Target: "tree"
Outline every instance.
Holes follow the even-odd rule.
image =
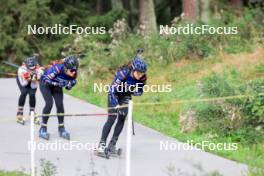
[[[243,5],[243,4],[242,0],[231,0],[231,2],[230,0],[231,4],[234,8],[238,8],[238,9],[242,7]]]
[[[210,22],[209,21],[210,13],[210,0],[200,0],[200,8],[201,6],[200,10],[200,14],[201,20],[202,21],[206,23]]]
[[[110,9],[111,11],[111,0],[96,0],[96,11],[97,15],[101,15],[109,11]]]
[[[111,0],[112,9],[123,9],[123,4],[122,0]]]
[[[183,0],[183,6],[184,18],[191,21],[195,21],[197,19],[198,13],[198,0]]]
[[[181,15],[182,11],[182,4],[181,0],[170,0],[170,7],[171,19],[175,19],[174,18]]]
[[[96,11],[97,15],[101,15],[103,11],[103,9],[102,5],[103,7],[102,0],[97,0],[96,3]]]
[[[127,9],[128,13],[128,23],[131,28],[133,27],[132,24],[133,26],[132,21],[133,12],[131,6],[131,1],[129,0],[123,0],[123,5],[126,11]]]
[[[156,17],[154,8],[154,4],[153,0],[139,0],[139,25],[140,23],[139,29],[141,33],[141,34],[145,34],[149,35],[150,34],[157,33],[157,28]]]

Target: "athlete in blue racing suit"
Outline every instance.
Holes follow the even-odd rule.
[[[64,87],[69,90],[70,89],[78,82],[76,80],[78,67],[79,65],[78,58],[74,56],[70,56],[65,58],[63,63],[55,64],[45,71],[41,78],[40,83],[40,89],[42,94],[45,101],[45,106],[43,110],[43,114],[50,114],[53,104],[53,98],[54,100],[56,105],[57,111],[57,113],[64,113],[63,96],[63,87]],[[47,125],[49,117],[44,115],[42,118],[42,123],[41,127],[39,131],[39,137],[43,138],[47,140],[49,139],[49,133],[47,133]],[[59,114],[58,119],[59,128],[58,126],[60,137],[67,139],[70,139],[70,134],[65,130],[64,123],[64,116]]]
[[[146,76],[147,66],[141,58],[137,57],[133,59],[132,64],[125,66],[121,67],[117,72],[115,77],[111,85],[110,90],[108,94],[108,107],[110,108],[108,111],[109,115],[107,120],[103,127],[102,134],[98,149],[98,152],[103,152],[106,146],[107,138],[112,127],[117,117],[118,120],[114,130],[113,136],[107,148],[111,153],[115,153],[116,149],[116,143],[121,132],[124,126],[125,119],[127,115],[128,111],[128,107],[124,107],[122,108],[118,106],[127,105],[129,100],[131,100],[132,95],[135,96],[141,96],[143,92],[143,88],[146,82],[147,78]],[[119,115],[114,115],[115,112]]]

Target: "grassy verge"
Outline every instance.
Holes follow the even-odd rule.
[[[183,60],[168,64],[161,65],[162,63],[155,64],[153,63],[150,64],[148,84],[164,84],[168,83],[172,85],[172,92],[168,93],[146,93],[141,97],[136,97],[134,100],[135,104],[138,102],[156,102],[182,100],[195,99],[201,98],[201,93],[198,86],[200,81],[206,78],[214,73],[226,78],[226,79],[232,86],[237,87],[251,80],[259,79],[259,75],[263,74],[263,66],[264,62],[263,58],[264,48],[259,48],[251,54],[240,54],[232,55],[220,54],[215,59],[203,60]],[[136,121],[138,122],[184,142],[188,140],[192,140],[195,142],[200,142],[206,140],[215,143],[234,142],[238,143],[238,149],[235,151],[208,151],[230,159],[248,164],[253,167],[263,167],[264,163],[264,150],[263,143],[245,143],[238,140],[240,134],[232,135],[219,135],[213,139],[210,134],[215,132],[214,129],[207,129],[207,132],[196,131],[188,133],[183,133],[180,131],[179,118],[181,113],[188,108],[196,105],[196,103],[186,104],[168,104],[156,106],[135,106],[133,111]],[[103,79],[95,75],[90,75],[88,79],[89,80],[83,79],[87,73],[84,73],[80,76],[79,85],[70,92],[71,95],[81,98],[91,103],[98,105],[102,107],[106,107],[106,93],[93,92],[93,83],[98,83],[109,84],[114,74],[111,72],[105,75],[106,79]],[[207,105],[203,103],[197,103],[202,107]],[[254,134],[250,137],[254,139]]]
[[[5,171],[0,171],[0,176],[29,176],[29,175],[19,171],[9,171],[11,172]]]

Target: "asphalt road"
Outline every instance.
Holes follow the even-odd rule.
[[[99,140],[101,133],[101,129],[106,119],[106,116],[95,116],[93,117],[66,117],[65,122],[66,128],[71,134],[71,141],[67,141],[59,138],[57,131],[57,119],[51,117],[48,126],[48,130],[51,135],[50,141],[46,141],[38,138],[38,126],[35,127],[35,138],[37,146],[35,160],[37,165],[38,174],[43,170],[42,161],[46,162],[45,166],[56,166],[57,175],[64,176],[79,176],[88,175],[111,176],[125,176],[125,154],[126,130],[125,127],[119,141],[118,146],[124,149],[124,154],[120,157],[115,157],[108,160],[95,156],[92,150],[93,146]],[[239,176],[246,172],[247,166],[223,158],[200,150],[187,150],[183,147],[175,148],[183,144],[156,131],[135,123],[136,135],[132,137],[132,146],[131,175],[134,176],[142,175],[147,176],[167,176],[180,175],[184,176],[195,175],[200,176],[211,172],[216,171],[225,176]],[[30,129],[29,120],[25,126],[20,125],[15,122],[15,118],[17,107],[17,101],[19,94],[18,88],[14,79],[0,79],[0,139],[0,170],[23,170],[30,173],[30,151],[28,145],[30,138]],[[103,109],[78,99],[65,95],[64,102],[66,113],[107,113]],[[37,112],[41,113],[44,103],[42,97],[38,89],[37,96]],[[28,102],[26,102],[25,114],[28,115]],[[171,147],[165,147],[166,142]],[[71,143],[72,150],[68,147]],[[47,164],[49,161],[51,165]]]

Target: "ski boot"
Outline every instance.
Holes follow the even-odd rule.
[[[30,108],[29,116],[30,116],[32,111],[34,112],[34,124],[39,125],[40,125],[40,118],[35,116],[38,114],[36,114],[35,109],[36,108]]]
[[[39,137],[45,139],[45,140],[49,140],[50,135],[49,134],[48,132],[47,134],[47,125],[45,124],[46,125],[42,124],[39,131]]]
[[[25,125],[25,120],[23,116],[23,111],[18,111],[17,113],[16,122],[22,125]]]
[[[117,149],[116,146],[117,138],[113,138],[110,142],[107,148],[107,149],[109,153],[109,154],[114,155],[121,156],[122,152],[122,149],[120,148]]]
[[[70,140],[70,135],[65,129],[64,125],[62,125],[60,124],[58,129],[59,133],[59,135],[60,137],[65,139]]]
[[[102,140],[99,144],[98,148],[96,150],[95,148],[95,153],[97,156],[104,157],[104,158],[109,159],[110,156],[109,155],[108,149],[106,147],[106,143],[103,141]]]

